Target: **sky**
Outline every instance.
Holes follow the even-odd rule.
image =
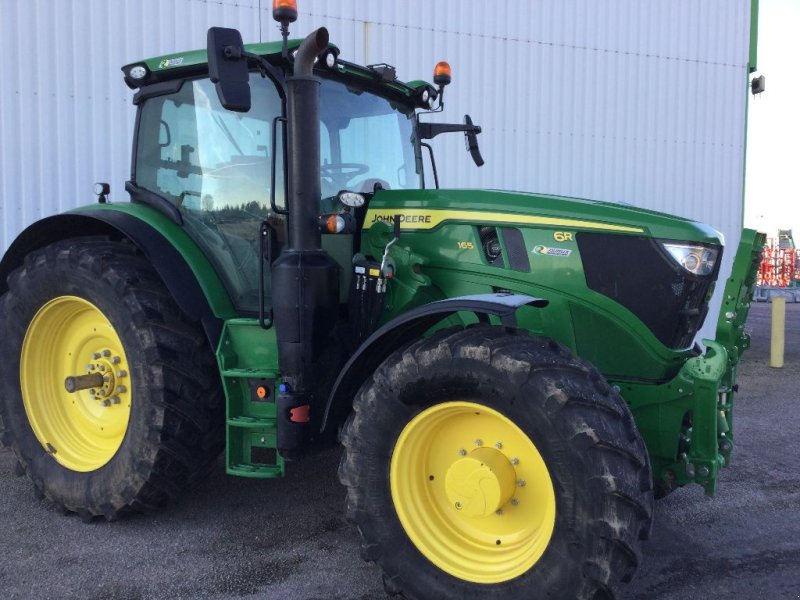
[[[745,226],[758,229],[774,237],[779,229],[792,229],[796,244],[800,246],[800,151],[800,0],[760,0],[758,51],[756,75],[765,75],[766,91],[754,97],[750,95],[748,125],[748,139],[745,194]]]

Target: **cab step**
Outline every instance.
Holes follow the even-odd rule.
[[[225,321],[217,354],[217,358],[226,398],[226,472],[231,475],[254,478],[275,478],[284,476],[284,461],[277,450],[276,413],[275,394],[279,376],[275,333],[273,329],[262,329],[256,319],[233,319]]]

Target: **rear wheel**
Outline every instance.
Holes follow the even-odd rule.
[[[339,476],[348,489],[347,513],[362,534],[362,555],[383,567],[387,591],[411,598],[612,598],[617,582],[630,580],[639,562],[639,543],[649,535],[653,497],[647,452],[626,405],[591,366],[573,357],[559,344],[515,330],[480,325],[462,330],[438,332],[391,356],[362,387],[342,435],[345,449]]]
[[[14,450],[22,469],[30,476],[37,491],[65,509],[89,518],[102,515],[111,520],[130,510],[158,509],[205,473],[222,448],[223,405],[214,360],[201,329],[185,319],[149,263],[129,244],[94,238],[82,238],[56,243],[26,257],[25,264],[9,277],[9,289],[0,302],[6,334],[0,342],[0,375],[3,393],[0,402],[0,435]]]

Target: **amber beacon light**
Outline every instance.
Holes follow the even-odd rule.
[[[297,4],[296,0],[273,0],[273,17],[275,21],[290,23],[296,21],[298,13],[297,10]]]
[[[452,72],[449,63],[445,61],[440,61],[435,65],[434,72],[434,83],[441,87],[448,85],[451,81]]]

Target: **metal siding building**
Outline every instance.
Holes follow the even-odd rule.
[[[444,119],[458,121],[468,112],[484,130],[479,140],[486,165],[478,170],[469,159],[459,135],[435,140],[442,186],[514,189],[628,203],[705,221],[724,233],[728,246],[722,273],[728,270],[742,221],[748,78],[751,48],[751,0],[513,0],[492,4],[475,0],[342,1],[300,0],[300,17],[291,29],[295,38],[325,24],[346,60],[363,64],[387,61],[396,66],[400,79],[430,79],[433,63],[446,58],[453,67],[454,83],[447,89]],[[269,0],[3,0],[0,10],[0,49],[6,58],[0,92],[0,250],[4,250],[24,227],[39,218],[93,201],[92,183],[110,181],[113,201],[128,200],[122,186],[129,177],[133,119],[132,92],[123,84],[120,66],[146,57],[204,47],[209,25],[239,27],[246,42],[280,39]]]

